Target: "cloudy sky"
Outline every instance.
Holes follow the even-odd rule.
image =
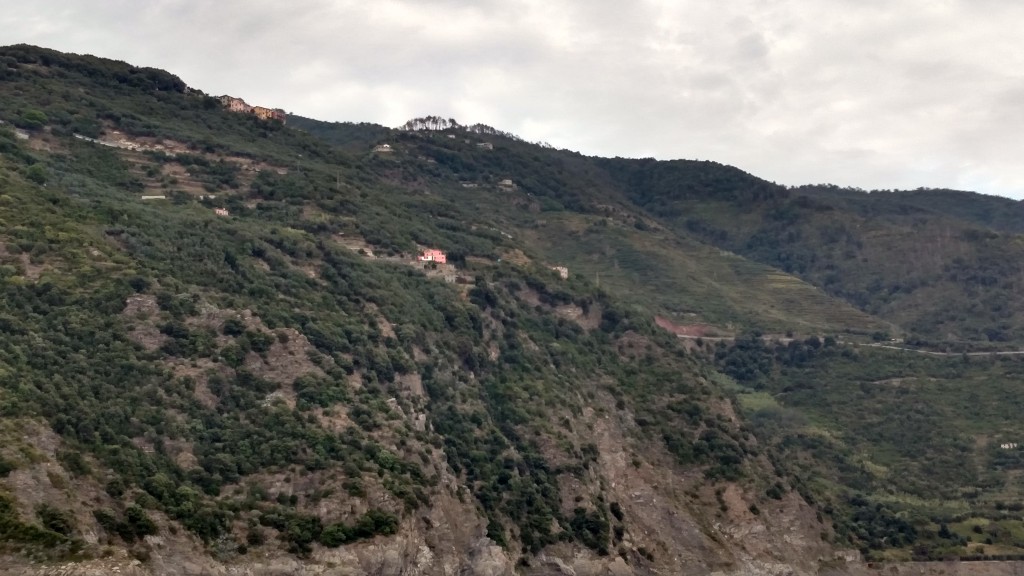
[[[324,120],[369,121],[395,127],[414,117],[432,114],[491,125],[526,138],[593,155],[717,160],[783,184],[829,183],[866,188],[951,187],[1024,199],[1024,2],[1013,0],[631,0],[295,0],[290,2],[254,0],[4,0],[0,18],[0,44],[28,43],[168,69],[205,93],[235,95],[257,103]]]

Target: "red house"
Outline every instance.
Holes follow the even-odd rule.
[[[426,262],[434,262],[444,264],[446,263],[446,255],[444,251],[433,249],[425,249],[418,258],[419,261]]]

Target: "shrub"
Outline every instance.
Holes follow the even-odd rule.
[[[40,504],[36,511],[39,518],[43,526],[47,529],[65,536],[69,536],[74,532],[75,528],[74,517],[69,513],[57,509],[47,504]]]
[[[27,111],[20,116],[16,122],[18,126],[25,129],[34,130],[40,129],[48,123],[49,119],[45,113],[39,110],[33,109]]]

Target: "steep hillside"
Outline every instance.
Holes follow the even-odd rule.
[[[1012,216],[1015,201],[940,190],[932,204],[924,192],[867,193],[822,186],[786,189],[714,162],[595,159],[530,145],[503,135],[484,135],[449,125],[436,129],[391,132],[386,139],[391,178],[448,201],[548,263],[568,265],[572,277],[581,276],[624,299],[639,313],[664,315],[663,324],[690,336],[695,348],[713,357],[722,375],[711,375],[738,400],[758,439],[804,496],[831,515],[837,541],[854,543],[866,558],[895,560],[1007,558],[1024,554],[1018,459],[1020,428],[1013,417],[1019,364],[1016,352],[997,356],[960,350],[1014,350],[1019,319],[1014,297],[1020,254],[1010,220],[996,217],[996,207]],[[901,343],[871,345],[861,335],[870,333],[876,341],[901,336],[931,351],[900,349]],[[525,261],[527,254],[504,253],[510,261]],[[757,332],[728,336],[751,329],[778,334],[764,338]],[[820,284],[818,290],[781,269]]]
[[[342,568],[351,574],[496,574],[811,573],[832,557],[832,530],[765,453],[713,379],[713,367],[636,311],[580,274],[561,279],[524,243],[429,183],[459,155],[414,158],[421,170],[385,155],[347,154],[297,130],[221,109],[220,103],[165,72],[23,46],[0,49],[0,291],[0,407],[0,573],[210,573],[228,568],[254,574],[315,573]],[[565,208],[597,201],[554,174],[521,182]],[[415,257],[424,246],[448,251],[448,264],[421,263]]]
[[[867,557],[897,559],[1019,557],[1024,551],[1024,542],[1019,538],[1023,524],[1024,495],[1019,484],[1022,464],[1019,383],[1023,364],[1020,355],[954,354],[945,355],[913,353],[877,346],[849,347],[830,339],[768,343],[746,336],[730,346],[719,344],[713,352],[758,437],[777,452],[780,464],[792,474],[807,481],[809,497],[830,501],[829,506],[848,508],[848,513],[836,516],[838,534],[856,534]]]
[[[18,45],[0,50],[0,327],[0,554],[0,573],[23,574],[33,562],[79,574],[244,571],[255,574],[318,573],[342,566],[354,573],[503,574],[803,573],[859,570],[834,550],[853,546],[870,559],[1005,557],[1024,554],[1014,393],[1020,370],[1017,356],[928,355],[867,344],[893,335],[954,350],[1011,347],[1022,338],[1020,203],[955,191],[865,192],[820,186],[786,189],[716,162],[599,159],[528,143],[490,127],[428,117],[394,130],[370,124],[324,123],[291,115],[286,126],[234,112],[165,71]],[[447,264],[416,260],[425,248],[444,250]],[[655,320],[692,338],[682,342],[654,325]]]
[[[865,193],[814,187],[790,190],[761,181],[734,168],[703,162],[655,162],[616,160],[598,161],[631,200],[678,234],[686,234],[795,275],[870,314],[899,326],[910,339],[935,341],[1020,342],[1024,337],[1024,301],[1018,297],[1024,287],[1020,255],[1024,239],[1002,220],[983,215],[995,204],[1017,203],[966,193],[940,192],[934,205],[914,193]]]
[[[805,333],[840,332],[870,333],[894,329],[888,322],[872,317],[785,272],[755,263],[668,227],[629,200],[614,180],[592,158],[529,144],[503,134],[472,132],[460,127],[442,130],[395,131],[388,140],[393,151],[381,157],[388,162],[392,179],[446,200],[454,209],[471,215],[479,225],[525,246],[548,263],[568,266],[572,274],[582,274],[636,307],[642,314],[665,316],[682,325],[713,323],[724,333],[751,327],[779,333],[794,331]]]
[[[362,123],[342,122],[329,123],[294,115],[288,115],[287,120],[288,126],[307,132],[336,147],[355,154],[366,153],[377,143],[386,139],[391,135],[391,130],[383,126],[370,123]]]
[[[995,231],[1017,233],[1024,232],[1024,203],[1018,200],[963,191],[939,189],[897,190],[872,191],[866,194],[863,190],[841,188],[834,186],[804,186],[797,188],[797,193],[823,197],[829,197],[846,200],[849,208],[866,213],[903,212],[913,209],[943,215],[989,228]]]
[[[389,143],[393,150],[385,155],[392,179],[451,201],[478,222],[523,241],[538,255],[604,281],[604,286],[649,314],[670,317],[679,324],[724,324],[773,332],[822,333],[851,332],[885,334],[932,342],[1018,342],[1024,338],[1024,309],[1020,303],[1021,277],[1018,202],[957,191],[864,192],[817,185],[789,190],[716,162],[600,159],[526,143],[501,133],[481,133],[456,125],[430,129],[375,132],[379,139],[371,143],[360,126],[311,122],[302,127],[333,142],[362,142],[367,156],[373,144]]]

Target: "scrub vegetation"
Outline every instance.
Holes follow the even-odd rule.
[[[653,552],[625,549],[631,518],[609,497],[602,467],[610,454],[595,442],[593,419],[608,416],[629,424],[620,451],[636,467],[659,465],[687,480],[696,513],[712,518],[727,511],[726,486],[757,494],[750,515],[796,492],[817,509],[828,542],[857,548],[870,558],[1009,557],[1024,553],[1017,403],[1021,356],[968,356],[969,352],[1015,350],[1024,340],[1020,230],[1002,201],[958,192],[871,192],[823,186],[787,189],[715,162],[599,159],[523,141],[494,129],[427,117],[395,130],[369,124],[327,123],[291,116],[286,125],[236,113],[168,72],[25,46],[0,50],[0,548],[42,559],[90,557],[121,545],[143,559],[152,536],[188,534],[220,558],[279,548],[299,556],[407,531],[431,505],[465,505],[485,519],[487,537],[524,561],[557,544],[651,563]],[[49,491],[29,504],[16,487],[41,476]],[[445,265],[416,260],[425,247],[445,251]],[[701,509],[703,488],[717,500]]]

